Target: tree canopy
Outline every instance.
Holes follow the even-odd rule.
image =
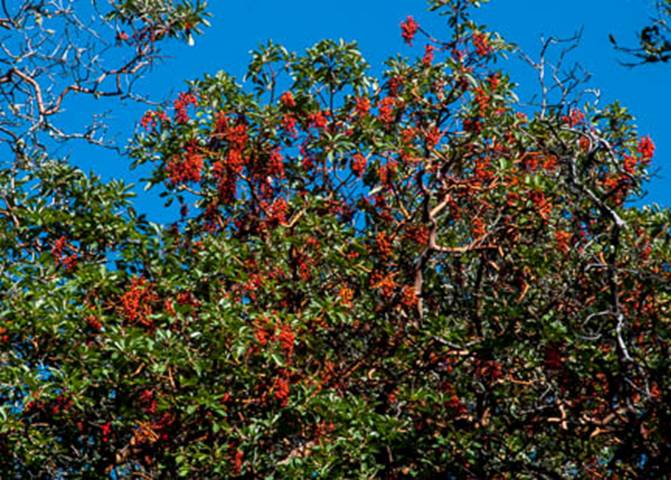
[[[252,54],[247,76],[239,81],[222,71],[193,81],[168,105],[147,110],[128,151],[135,164],[153,167],[146,187],[160,189],[168,207],[179,211],[179,221],[168,225],[152,224],[132,208],[132,187],[119,180],[106,183],[44,153],[6,163],[0,171],[0,467],[2,478],[473,478],[660,478],[671,470],[671,401],[669,355],[671,284],[670,210],[656,206],[634,207],[654,154],[654,141],[638,133],[632,117],[623,106],[590,103],[557,79],[559,95],[546,90],[538,107],[523,106],[514,93],[514,81],[496,62],[513,47],[471,18],[476,1],[432,0],[429,8],[445,18],[445,32],[428,32],[410,16],[402,22],[400,35],[414,48],[410,57],[391,55],[382,76],[376,78],[354,43],[324,40],[300,54],[269,41]],[[160,4],[178,9],[158,18],[182,32],[191,26],[170,21],[188,3],[116,2],[110,18],[129,26],[157,18],[141,9]]]

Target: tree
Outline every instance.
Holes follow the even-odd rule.
[[[616,49],[637,60],[633,62],[628,62],[624,65],[632,66],[650,63],[665,63],[671,60],[671,30],[669,26],[669,19],[671,16],[671,0],[656,0],[656,16],[651,20],[649,25],[645,26],[638,34],[638,47],[626,47],[618,44],[614,36],[610,35],[610,39]]]
[[[7,30],[1,40],[0,96],[2,104],[0,115],[0,145],[3,155],[13,154],[18,162],[32,163],[48,155],[53,144],[71,140],[81,140],[104,146],[114,146],[104,137],[105,129],[103,110],[98,107],[99,114],[71,131],[65,129],[60,119],[65,108],[74,104],[80,108],[85,97],[96,100],[113,98],[140,101],[145,100],[135,83],[158,60],[161,47],[166,39],[185,38],[192,43],[192,36],[207,24],[205,5],[201,0],[133,0],[111,1],[104,6],[97,1],[16,0],[10,4],[5,0],[0,3],[0,28]]]
[[[0,362],[0,470],[8,477],[227,478],[659,478],[669,471],[671,402],[669,397],[670,211],[656,206],[633,208],[626,202],[640,194],[655,145],[637,133],[632,118],[622,106],[578,105],[563,93],[557,103],[546,97],[541,110],[522,112],[509,76],[494,63],[510,46],[470,18],[475,2],[433,0],[430,8],[448,19],[446,39],[434,37],[409,16],[401,25],[405,42],[423,49],[409,58],[392,56],[381,79],[374,78],[354,43],[323,41],[299,55],[270,42],[254,53],[243,85],[223,72],[191,82],[170,107],[148,110],[129,151],[136,163],[154,165],[148,186],[162,188],[167,206],[176,205],[181,219],[172,225],[154,225],[133,213],[129,188],[120,182],[104,183],[61,162],[45,161],[36,168],[3,171],[0,209]]]

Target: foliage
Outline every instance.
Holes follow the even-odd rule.
[[[32,164],[48,157],[55,144],[75,140],[108,147],[114,146],[105,134],[107,129],[103,112],[97,102],[101,99],[145,100],[136,82],[158,61],[165,39],[182,38],[193,44],[193,35],[208,25],[206,6],[201,0],[132,0],[100,2],[96,0],[16,0],[8,4],[7,0],[0,2],[0,26],[6,30],[0,40],[0,96],[2,103],[0,114],[0,153],[20,163]],[[85,111],[89,105],[97,113],[91,118],[79,118],[75,121],[62,119],[65,110],[74,108]]]
[[[665,63],[671,60],[671,29],[669,26],[669,20],[671,17],[671,0],[656,0],[656,15],[638,34],[638,47],[626,47],[619,44],[612,34],[610,37],[611,42],[617,50],[625,53],[636,61],[630,62],[625,62],[625,65],[631,66],[649,63]]]
[[[33,169],[7,168],[0,177],[0,469],[5,477],[288,478],[661,478],[669,469],[671,402],[669,386],[670,211],[654,206],[635,208],[626,203],[639,195],[655,146],[636,132],[632,117],[618,104],[603,107],[563,102],[526,115],[513,92],[514,83],[495,63],[510,46],[470,18],[471,2],[443,0],[432,5],[448,19],[448,39],[437,40],[410,17],[402,23],[403,38],[421,51],[411,58],[392,56],[382,78],[374,78],[354,43],[323,41],[299,55],[270,42],[254,53],[244,85],[222,72],[192,82],[170,108],[148,111],[130,150],[136,164],[154,165],[147,187],[162,188],[168,206],[177,206],[181,219],[173,225],[153,225],[132,210],[129,188],[119,181],[106,184],[63,163],[48,161]]]

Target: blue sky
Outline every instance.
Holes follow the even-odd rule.
[[[224,70],[241,78],[245,71],[250,50],[270,38],[298,52],[324,38],[356,40],[374,73],[379,72],[385,59],[397,52],[412,54],[400,38],[399,23],[410,14],[439,38],[446,29],[442,18],[427,12],[427,4],[422,0],[340,0],[336,2],[319,2],[304,0],[210,0],[212,27],[196,40],[195,46],[173,45],[166,50],[168,58],[148,75],[141,85],[156,100],[162,100],[184,88],[184,82],[204,74]],[[618,55],[608,42],[608,34],[613,33],[624,43],[634,44],[636,31],[644,25],[652,12],[650,0],[565,0],[561,2],[523,0],[494,0],[477,12],[476,19],[501,34],[533,56],[539,52],[541,36],[569,36],[583,27],[582,43],[571,57],[593,74],[589,86],[600,89],[603,103],[619,99],[636,116],[641,134],[651,134],[657,146],[656,165],[660,170],[648,187],[647,202],[671,204],[666,188],[671,180],[671,144],[667,114],[671,107],[671,96],[666,92],[671,80],[671,65],[648,66],[631,69],[618,65]],[[129,160],[110,153],[79,149],[73,159],[77,164],[102,174],[104,178],[121,177],[138,182],[141,172],[128,172]],[[144,108],[132,107],[115,110],[111,120],[112,129],[120,138],[129,137]],[[535,89],[533,71],[518,61],[512,60],[504,67],[518,84],[521,97]],[[139,210],[148,213],[153,220],[166,219],[157,195],[143,193],[137,188],[140,197],[136,202]]]

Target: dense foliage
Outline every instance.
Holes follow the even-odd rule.
[[[299,55],[270,42],[254,53],[243,85],[223,72],[194,82],[168,107],[147,111],[130,152],[136,163],[154,165],[148,185],[160,189],[181,218],[174,225],[155,225],[133,212],[130,188],[121,182],[104,183],[64,163],[50,160],[29,168],[14,165],[0,171],[0,467],[2,478],[343,478],[660,478],[671,469],[671,402],[669,356],[671,281],[670,211],[655,206],[634,208],[626,202],[638,196],[655,148],[650,138],[639,136],[627,111],[617,104],[601,107],[564,98],[532,111],[521,108],[508,75],[494,66],[509,46],[469,18],[473,2],[434,0],[431,8],[445,15],[449,29],[441,40],[430,35],[411,16],[402,23],[402,35],[414,56],[390,58],[382,78],[373,78],[354,43],[323,41]]]

